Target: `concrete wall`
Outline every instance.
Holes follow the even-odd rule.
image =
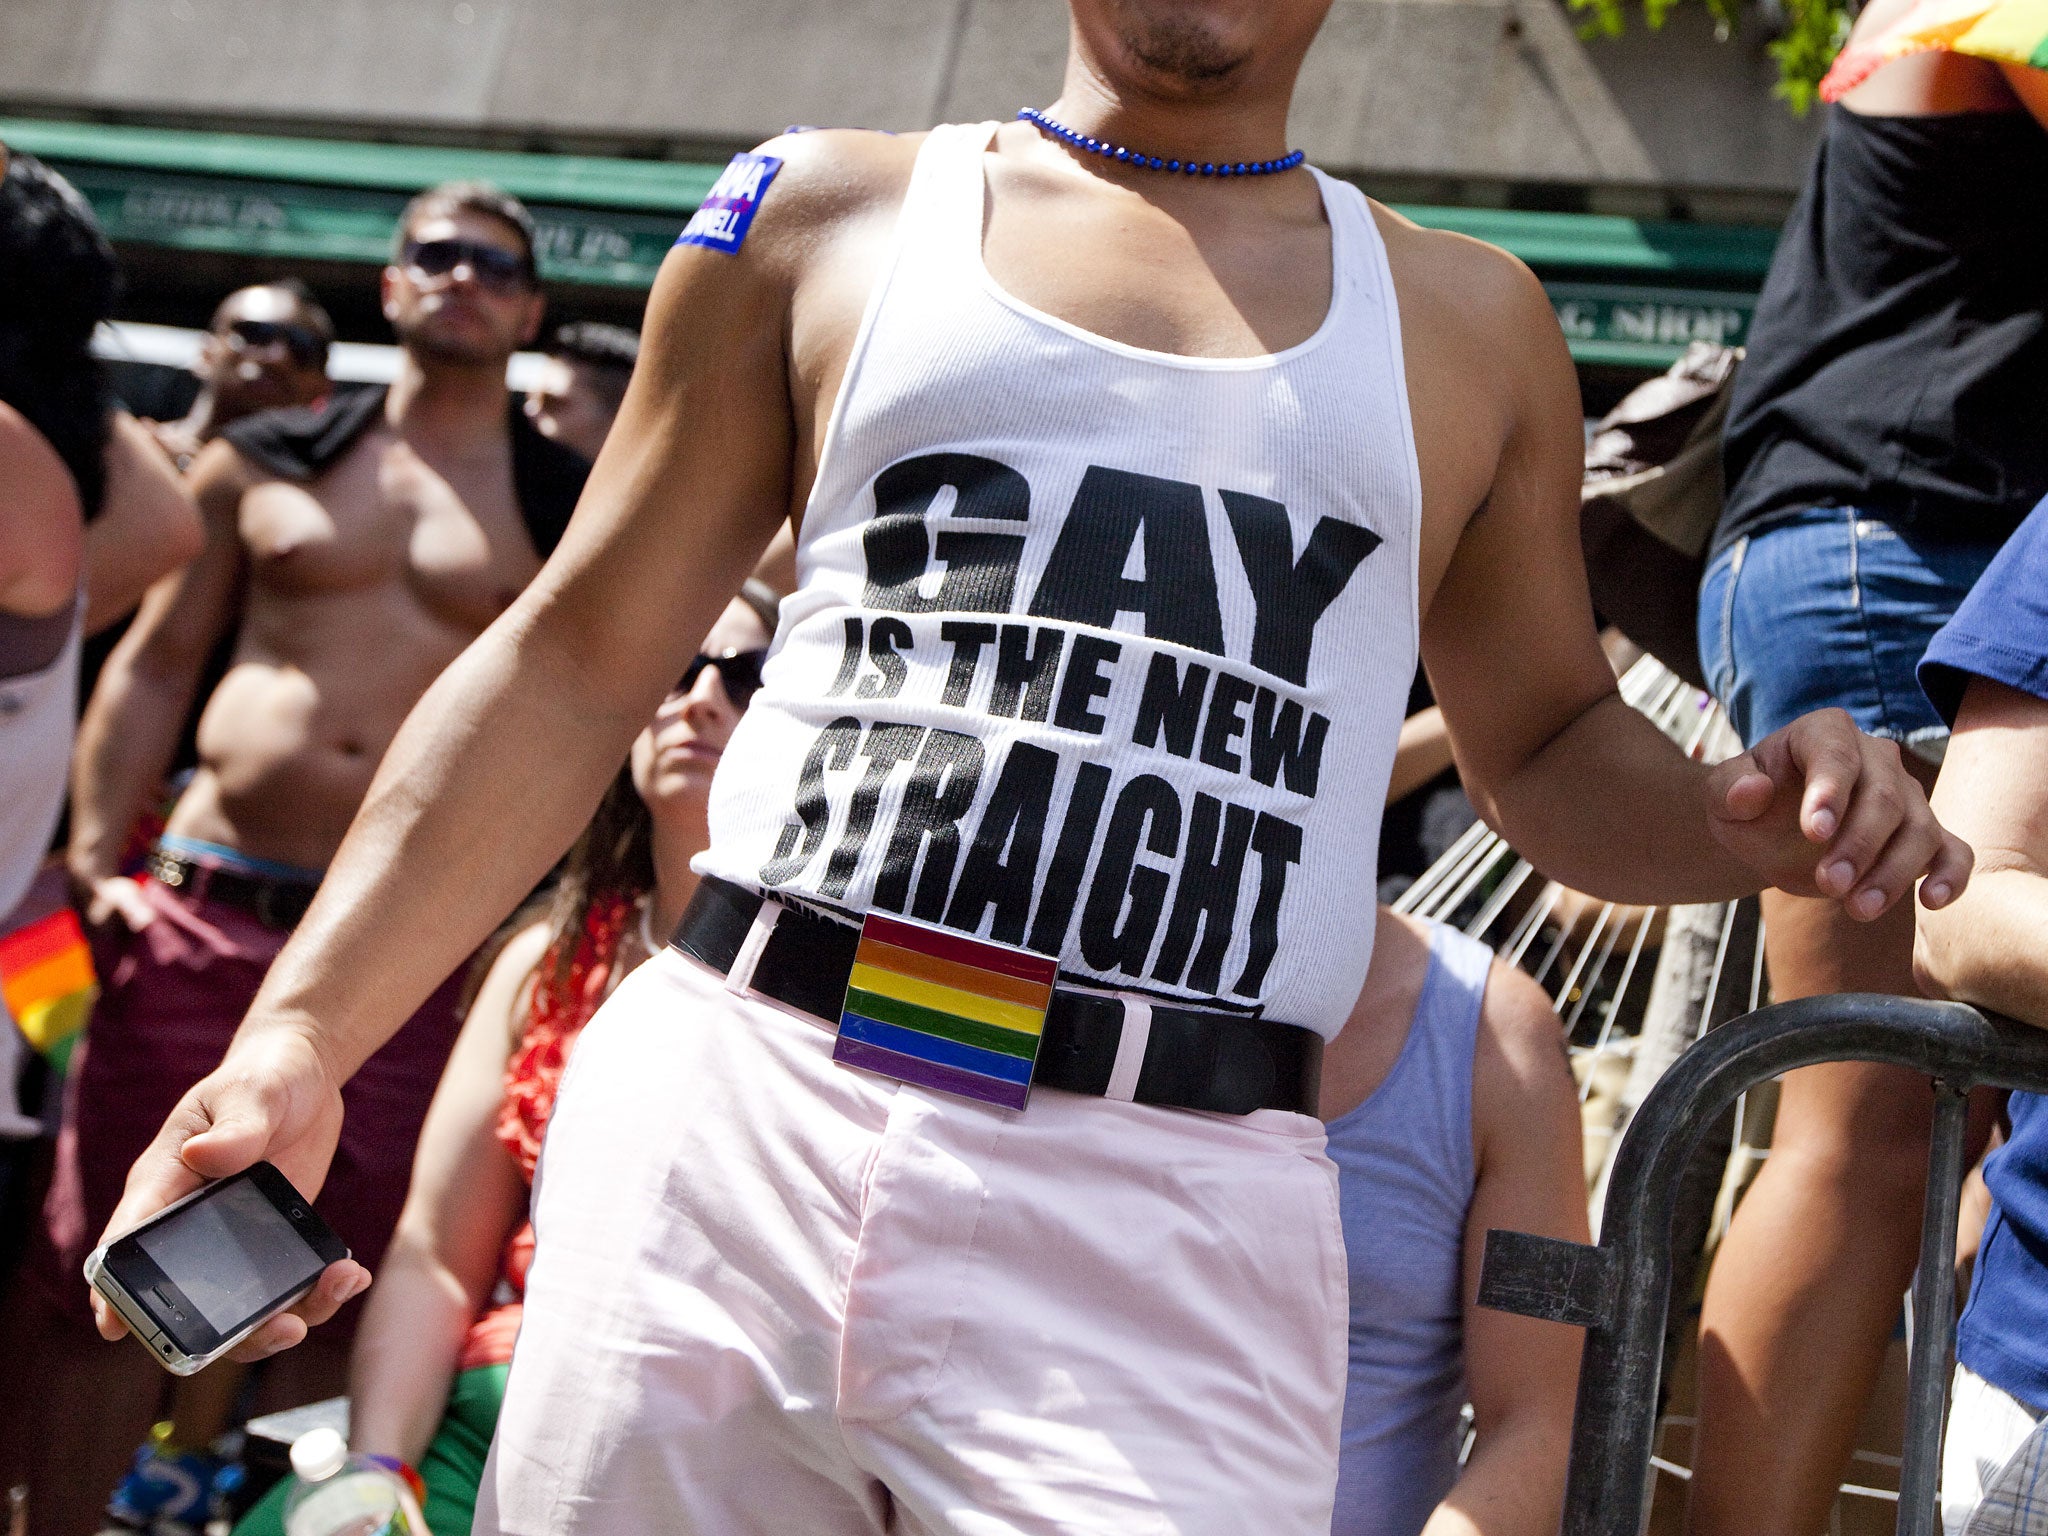
[[[1066,34],[1061,0],[318,0],[0,0],[0,106],[105,111],[208,122],[230,119],[403,132],[406,128],[703,150],[753,142],[795,122],[913,128],[941,119],[1002,116],[1056,94]],[[1295,137],[1323,165],[1369,176],[1484,183],[1549,182],[1597,188],[1782,192],[1795,185],[1814,132],[1769,97],[1772,72],[1757,36],[1716,44],[1689,3],[1662,33],[1583,43],[1556,0],[1336,0],[1296,100]]]

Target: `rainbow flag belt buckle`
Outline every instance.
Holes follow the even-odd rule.
[[[863,924],[839,1024],[833,1060],[917,1086],[1019,1110],[1025,1108],[1058,967],[1053,958],[872,913]]]

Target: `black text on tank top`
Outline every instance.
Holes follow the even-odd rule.
[[[1356,995],[1371,948],[1371,862],[1382,795],[1415,658],[1418,489],[1390,278],[1363,198],[1325,182],[1337,274],[1329,319],[1302,345],[1262,358],[1197,359],[1150,353],[1093,336],[1017,304],[992,283],[979,257],[984,127],[938,130],[918,158],[891,267],[863,319],[803,526],[800,591],[787,603],[765,686],[728,749],[712,798],[712,845],[699,868],[791,898],[899,914],[1056,956],[1069,974],[1100,985],[1254,1011],[1334,1033]]]

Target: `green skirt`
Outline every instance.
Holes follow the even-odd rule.
[[[434,1536],[468,1536],[488,1449],[502,1405],[509,1366],[495,1365],[472,1368],[455,1377],[443,1419],[418,1468],[427,1492],[422,1512]],[[234,1536],[283,1536],[283,1511],[293,1480],[288,1477],[268,1492],[234,1528]]]

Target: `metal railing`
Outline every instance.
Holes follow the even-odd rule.
[[[2048,1093],[2048,1034],[1959,1004],[1857,994],[1804,999],[1765,1007],[1707,1033],[1671,1066],[1639,1107],[1615,1156],[1597,1245],[1495,1229],[1488,1234],[1479,1293],[1481,1305],[1586,1329],[1563,1523],[1564,1536],[1637,1536],[1644,1529],[1662,1357],[1673,1275],[1672,1210],[1691,1150],[1703,1133],[1745,1090],[1791,1069],[1830,1061],[1860,1060],[1912,1068],[1933,1078],[1935,1110],[1918,1272],[1913,1294],[1907,1415],[1897,1528],[1901,1536],[1934,1536],[1938,1477],[1954,1329],[1954,1263],[1968,1092],[1979,1085]]]

